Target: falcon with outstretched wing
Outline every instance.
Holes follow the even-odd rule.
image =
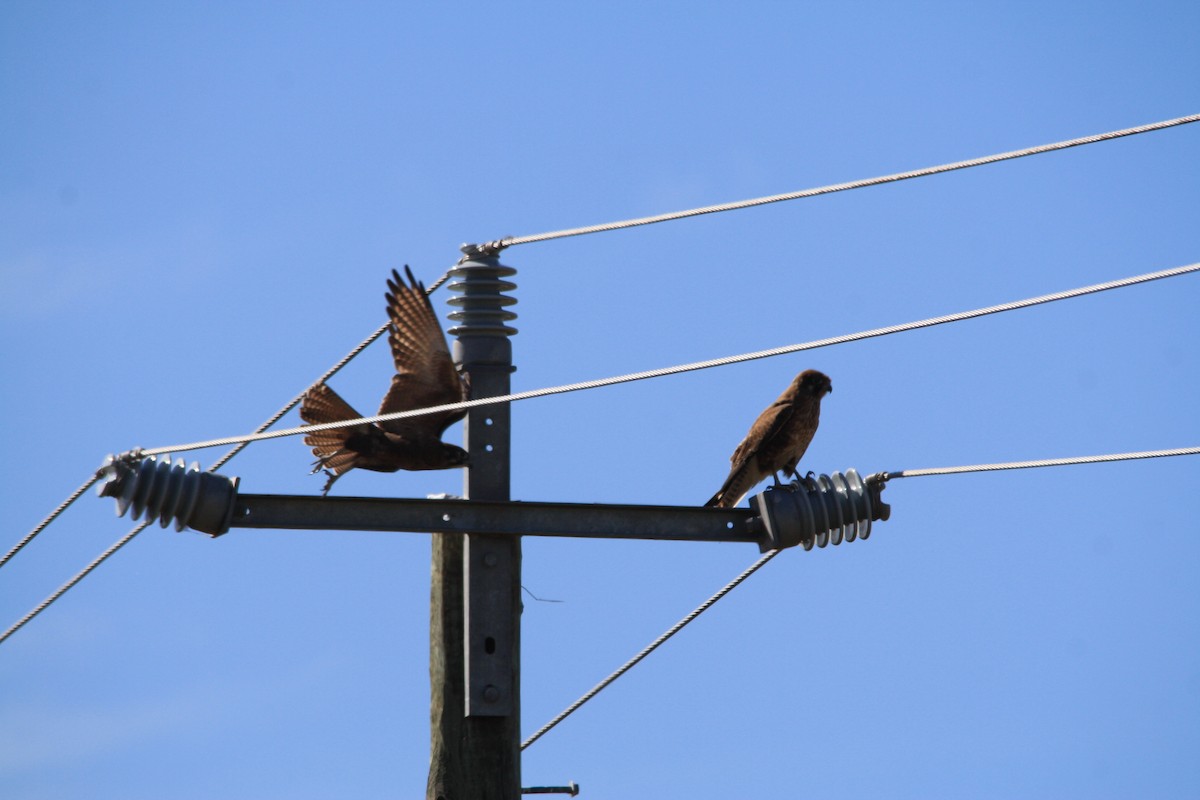
[[[396,372],[377,413],[385,414],[461,402],[469,398],[469,377],[456,369],[426,291],[406,265],[407,283],[394,269],[388,282],[387,311],[389,322],[388,337]],[[465,416],[467,410],[461,409],[378,423],[368,423],[314,432],[303,439],[317,457],[312,473],[322,470],[329,476],[322,493],[326,495],[336,480],[353,468],[385,472],[444,469],[469,466],[467,451],[440,440],[445,429]],[[323,382],[305,392],[299,414],[306,423],[316,424],[355,419],[362,416]]]

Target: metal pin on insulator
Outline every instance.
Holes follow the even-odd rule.
[[[105,480],[97,489],[98,496],[116,497],[118,517],[132,509],[131,519],[138,519],[145,512],[147,522],[158,521],[163,528],[174,522],[176,532],[187,527],[215,537],[228,532],[237,496],[238,479],[201,471],[196,461],[186,467],[183,457],[173,461],[169,456],[160,461],[154,456],[138,460],[134,454],[107,457],[102,468]]]
[[[879,476],[873,476],[864,481],[853,468],[841,473],[815,476],[811,474],[788,484],[773,486],[752,498],[751,505],[759,514],[762,521],[762,533],[759,539],[760,553],[800,545],[806,550],[853,541],[857,538],[866,539],[870,534],[872,520],[888,520],[891,508],[880,498],[885,481]]]

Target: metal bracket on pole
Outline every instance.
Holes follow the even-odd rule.
[[[464,610],[465,713],[469,717],[505,717],[519,713],[519,635],[521,550],[519,537],[468,533],[464,554]],[[517,271],[500,264],[497,256],[464,246],[464,257],[453,270],[449,290],[463,293],[448,302],[460,308],[449,316],[458,323],[449,333],[457,337],[453,346],[455,359],[470,376],[473,398],[510,394],[510,376],[513,369],[510,337],[517,330],[505,324],[517,316],[505,308],[517,301],[503,293],[517,287],[506,279]],[[509,500],[510,409],[507,403],[472,409],[465,422],[465,445],[472,463],[465,476],[464,496],[470,500],[503,501]]]

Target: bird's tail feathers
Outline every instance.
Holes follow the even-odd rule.
[[[300,415],[303,420],[311,424],[317,424],[340,421],[361,417],[359,413],[326,384],[320,383],[310,388],[305,394],[301,402]],[[331,433],[341,429],[334,429]]]
[[[739,503],[753,485],[746,462],[734,468],[716,494],[705,503],[705,507],[728,508],[733,508]]]
[[[364,424],[318,431],[305,436],[304,441],[317,457],[312,473],[322,470],[333,473],[326,487],[326,492],[335,478],[354,467],[359,453],[346,447],[346,442],[351,436],[364,433],[371,426]],[[355,419],[362,416],[333,390],[323,383],[311,388],[305,395],[300,408],[300,418],[311,424],[320,424]]]

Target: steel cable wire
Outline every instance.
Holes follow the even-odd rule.
[[[642,650],[531,735],[521,745],[521,750],[527,748],[619,678],[778,554],[780,550],[771,550],[707,600],[648,645]],[[1200,454],[1200,446],[1176,449],[998,463],[953,467],[895,471],[885,473],[886,479],[991,471],[1076,465]]]
[[[132,530],[97,557],[87,566],[0,635],[0,644],[47,608],[117,551],[130,541],[139,533],[150,525],[153,520],[145,520],[136,526]]]
[[[430,408],[328,424],[268,432],[264,430],[290,412],[303,396],[302,392],[249,436],[233,437],[188,445],[139,451],[147,456],[229,444],[238,445],[209,468],[210,473],[226,463],[250,442],[369,422],[403,418],[454,408],[466,408],[588,389],[736,363],[954,322],[1185,274],[1200,270],[1200,263],[1190,265],[964,312],[795,345],[603,379]],[[147,526],[143,524],[136,527],[20,621],[0,635],[0,643],[53,602]],[[385,324],[322,376],[317,383],[327,380],[387,330]],[[6,556],[6,561],[94,482],[94,477],[73,495],[40,526]],[[983,469],[959,467],[936,471],[903,471],[888,473],[889,477],[915,477],[919,475],[974,471]],[[1087,457],[1093,460],[1115,460],[1152,457],[1156,453],[1178,455],[1191,451],[1158,451],[1114,457]],[[1052,466],[1055,462],[1013,462],[1018,465],[982,465],[991,469],[1014,469],[1020,466]],[[427,290],[431,293],[447,279],[445,275]]]
[[[151,524],[152,520],[144,520],[97,557],[73,577],[0,635],[0,644],[37,616]],[[67,508],[88,490],[102,476],[99,471],[79,488],[40,524],[17,544],[0,562],[0,567],[34,538]],[[326,381],[343,368],[389,329],[386,323],[361,342],[308,387],[314,386]],[[290,412],[303,398],[306,388],[256,429],[256,433],[264,432]],[[208,468],[207,472],[214,472],[233,458],[253,440],[245,440],[239,442]],[[449,276],[448,272],[430,286],[426,292],[430,294],[443,284]]]
[[[713,213],[746,208],[921,177],[1134,135],[1200,121],[1200,113],[1144,125],[921,169],[787,193],[616,222],[519,237],[507,237],[484,246],[496,250],[515,245],[634,227]],[[329,424],[266,434],[267,430],[300,403],[304,393],[300,393],[249,436],[228,438],[174,448],[160,448],[143,453],[151,455],[230,444],[236,445],[209,468],[211,472],[228,462],[253,441],[367,422],[376,422],[460,408],[466,408],[599,387],[773,356],[952,321],[1010,309],[1002,306],[962,316],[958,315],[854,335],[693,364],[501,397]],[[143,523],[132,530],[22,620],[0,635],[1,643],[146,527]],[[99,477],[98,473],[85,483],[0,559],[0,568],[5,564],[93,485]],[[388,329],[384,324],[313,384],[322,383],[337,372]],[[431,294],[450,277],[448,272],[430,286],[426,293]],[[1140,276],[1148,280],[1183,273],[1179,271],[1165,271],[1152,277]],[[1033,300],[1041,302],[1065,298],[1048,296]],[[1102,285],[1088,289],[1096,291],[1117,287]],[[1037,303],[1027,302],[1012,309]]]
[[[481,247],[497,250],[516,245],[626,228],[797,199],[904,180],[977,166],[1149,132],[1200,121],[1200,113],[1133,127],[936,166],[787,193],[616,222],[517,237],[506,237]],[[94,478],[69,498],[0,560],[0,568],[35,537],[95,482]],[[326,373],[322,380],[327,379],[387,330],[384,325],[340,363]],[[260,433],[268,429],[300,402],[302,392],[255,432]],[[239,445],[214,465],[219,467],[235,456],[251,439],[235,439],[230,442]],[[427,289],[430,294],[449,278],[448,271]]]
[[[72,504],[100,479],[101,473],[97,471],[44,519],[0,559],[0,567],[2,567],[23,548],[48,526]]]
[[[965,466],[903,470],[885,473],[887,479],[957,474],[1091,464],[1200,454],[1200,447],[1185,447],[1181,448],[1074,457],[982,464]]]
[[[692,621],[744,581],[778,554],[780,550],[770,550],[716,593],[648,645],[636,655],[595,686],[567,708],[524,741],[521,745],[521,750],[525,749],[641,661]]]
[[[1200,262],[1188,265],[1048,294],[1017,301],[849,334],[742,354],[593,380],[424,408],[341,421],[156,448],[141,451],[145,455],[159,455],[226,445],[238,442],[279,438],[368,423],[376,423],[442,412],[524,400],[662,377],[788,354],[971,319],[1183,275],[1200,271]]]
[[[978,166],[1130,136],[1200,121],[1200,114],[1193,114],[1159,122],[991,155],[930,167],[792,192],[621,221],[574,228],[539,234],[504,238],[491,242],[481,247],[494,251],[517,245],[623,229],[703,215],[747,208],[905,180]]]

